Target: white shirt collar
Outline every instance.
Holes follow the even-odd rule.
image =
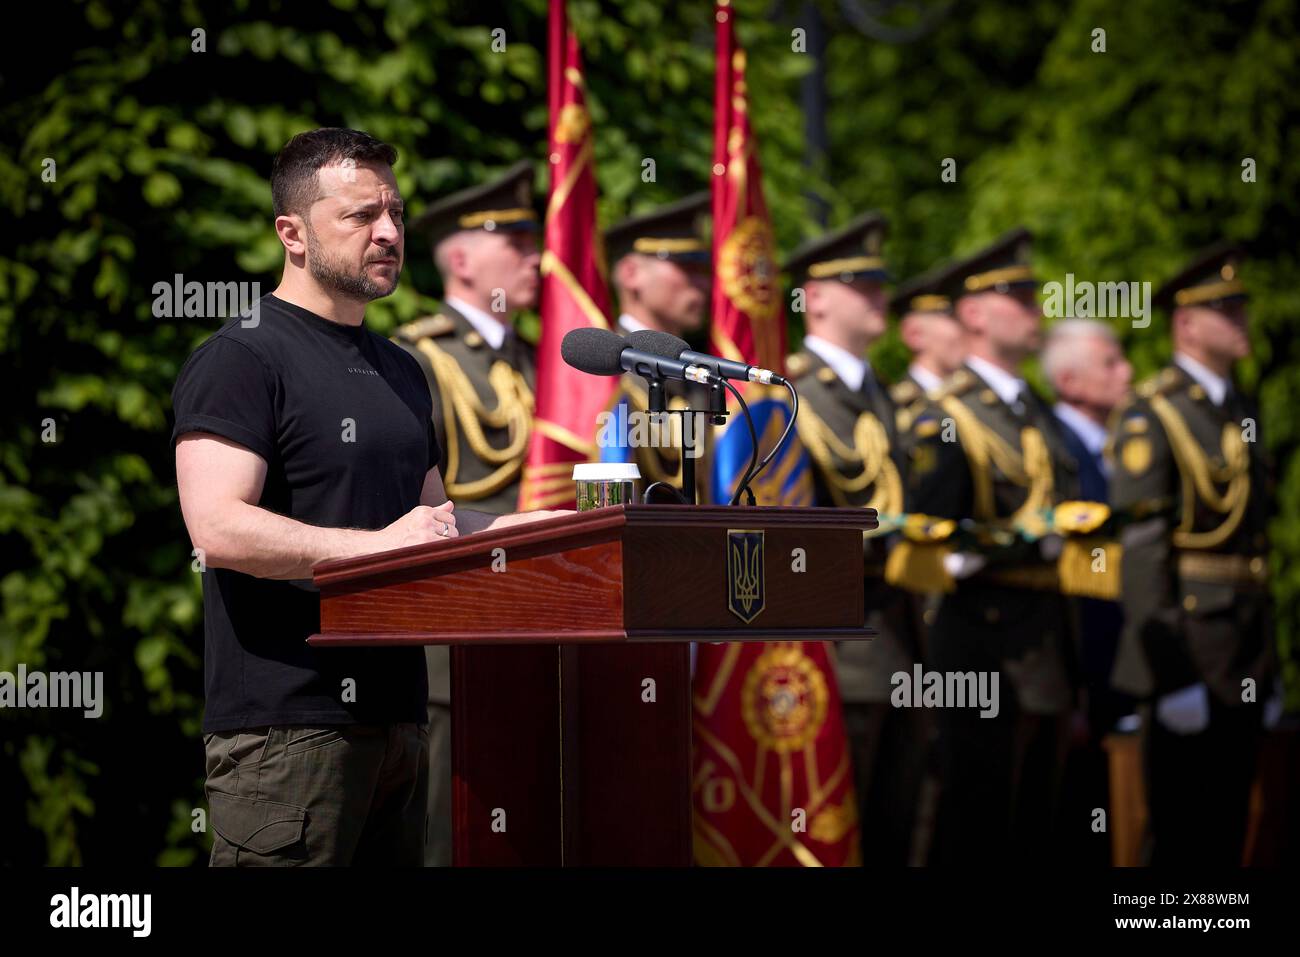
[[[913,361],[908,371],[911,376],[921,387],[927,393],[933,392],[942,386],[944,380],[937,374]]]
[[[444,302],[465,317],[493,350],[499,351],[511,330],[504,317],[498,318],[456,297],[448,297]]]
[[[966,362],[970,369],[980,376],[1007,406],[1013,405],[1025,389],[1024,380],[977,356],[972,355],[967,357]]]
[[[619,315],[618,324],[628,333],[650,329],[649,326],[627,313]]]
[[[853,392],[860,390],[866,377],[870,374],[870,368],[865,359],[856,356],[841,347],[815,335],[808,335],[803,339],[804,346],[822,359]]]
[[[1223,404],[1228,388],[1228,381],[1207,368],[1202,364],[1182,353],[1176,353],[1173,360],[1195,380],[1200,384],[1214,405],[1219,406]]]
[[[1096,458],[1101,455],[1108,437],[1106,428],[1085,415],[1075,408],[1063,402],[1057,402],[1053,409],[1055,415],[1079,436],[1088,452]]]

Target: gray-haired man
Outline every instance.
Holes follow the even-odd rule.
[[[1081,499],[1105,503],[1109,501],[1109,466],[1103,454],[1107,439],[1107,421],[1129,392],[1133,373],[1110,326],[1092,319],[1065,319],[1054,324],[1049,331],[1039,360],[1058,400],[1053,409],[1065,444],[1078,465],[1079,489]],[[1088,598],[1080,600],[1080,661],[1086,729],[1078,722],[1066,760],[1064,794],[1066,821],[1086,820],[1092,808],[1109,806],[1109,774],[1102,742],[1119,718],[1133,710],[1133,701],[1109,687],[1122,624],[1122,613],[1117,602]],[[1091,831],[1075,826],[1061,834],[1064,853],[1081,863],[1110,864],[1107,843],[1091,840]]]

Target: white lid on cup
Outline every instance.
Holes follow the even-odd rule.
[[[641,479],[638,467],[635,463],[595,462],[593,463],[578,463],[574,465],[573,480],[578,481],[632,481]]]

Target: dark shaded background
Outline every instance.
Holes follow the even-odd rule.
[[[0,863],[199,863],[208,844],[190,817],[202,804],[200,588],[177,504],[168,429],[170,387],[183,360],[222,318],[154,319],[152,287],[180,273],[188,280],[277,282],[282,253],[272,229],[268,177],[274,152],[294,133],[323,124],[360,127],[400,148],[397,177],[411,211],[509,161],[545,158],[545,1],[335,0],[331,3],[145,2],[46,2],[0,35],[0,195],[6,225],[0,237],[0,544],[0,669],[104,670],[107,705],[98,722],[57,712],[0,712]],[[1300,611],[1300,423],[1290,405],[1300,392],[1296,223],[1300,193],[1296,3],[1289,0],[990,0],[978,3],[737,0],[769,201],[782,248],[869,207],[885,211],[894,225],[886,251],[900,279],[1024,222],[1038,232],[1041,277],[1162,282],[1196,249],[1223,236],[1250,242],[1256,356],[1241,371],[1263,402],[1264,438],[1276,455],[1280,519],[1273,525],[1275,588],[1292,711],[1300,705],[1295,652]],[[601,223],[707,186],[712,134],[712,3],[647,0],[571,0],[570,16],[583,42],[596,134]],[[367,314],[380,332],[423,313],[438,291],[427,253],[412,239],[402,288]],[[1119,327],[1141,376],[1168,359],[1165,316],[1145,330]],[[892,336],[875,357],[887,375],[901,372],[906,356]],[[957,182],[939,180],[946,157],[957,160]],[[643,158],[656,160],[656,182],[641,181]],[[1255,183],[1242,182],[1243,159],[1257,163]],[[490,50],[495,28],[505,30],[506,51]],[[58,441],[42,442],[44,420],[53,419]],[[194,28],[205,30],[206,52],[192,50]],[[1106,52],[1093,52],[1094,29],[1105,29]],[[42,180],[45,159],[55,160],[56,180]]]

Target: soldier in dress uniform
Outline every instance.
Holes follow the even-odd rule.
[[[912,434],[912,423],[934,400],[945,383],[963,364],[966,354],[966,337],[954,313],[952,300],[939,286],[944,270],[933,269],[901,284],[891,298],[891,310],[899,319],[899,336],[912,355],[907,373],[888,390],[896,408],[897,440],[895,448],[905,463],[911,460],[907,442]],[[927,768],[923,779],[912,853],[913,861],[926,861],[932,844],[939,777],[934,767],[933,722],[928,715],[924,715],[927,728],[926,749]],[[920,661],[924,661],[929,643],[928,630],[936,617],[940,595],[932,592],[912,596]]]
[[[960,368],[966,356],[965,336],[953,312],[952,300],[938,288],[939,272],[932,270],[900,285],[891,298],[891,311],[900,317],[899,336],[912,355],[907,374],[890,388],[890,394],[898,409],[900,433],[907,434],[912,421],[948,378]]]
[[[489,182],[449,195],[430,206],[413,224],[412,232],[428,243],[444,286],[443,306],[436,314],[401,326],[394,339],[416,358],[425,372],[433,398],[433,416],[443,456],[440,467],[449,498],[487,513],[515,512],[534,412],[534,349],[514,331],[513,316],[537,304],[540,278],[532,163],[524,161]],[[430,797],[426,865],[439,866],[451,864],[450,654],[446,646],[427,647],[430,699]]]
[[[700,192],[677,202],[623,220],[605,231],[605,240],[620,312],[614,331],[624,335],[647,329],[686,338],[702,331],[709,302],[711,274],[711,256],[703,225],[711,207],[709,193]],[[654,447],[640,446],[628,451],[640,470],[643,489],[653,482],[666,482],[679,488],[682,477],[680,434],[681,415],[670,415],[674,442],[665,441]],[[664,385],[668,409],[708,409],[708,389],[688,383],[668,380]],[[648,408],[648,389],[644,378],[629,372],[622,377],[616,402],[625,403],[627,415],[644,414]],[[703,454],[696,459],[697,501],[703,501],[707,478]],[[710,430],[704,416],[694,417],[695,441],[704,443]],[[603,456],[620,454],[618,450],[601,450]]]
[[[900,285],[891,298],[891,311],[900,317],[899,336],[912,355],[906,375],[889,389],[897,410],[897,425],[900,447],[907,453],[906,441],[910,437],[912,423],[934,400],[948,379],[963,365],[966,354],[966,337],[953,311],[953,299],[939,287],[946,274],[947,266],[931,270]],[[937,596],[926,595],[922,615],[922,650],[925,645],[924,628],[932,622],[937,610]]]
[[[804,293],[806,332],[801,351],[787,358],[787,372],[800,392],[798,435],[813,460],[817,504],[825,506],[872,507],[887,519],[902,514],[904,492],[892,399],[866,359],[867,348],[887,330],[886,265],[880,249],[888,226],[881,215],[868,212],[842,228],[806,243],[789,257],[784,268]],[[926,751],[926,726],[920,711],[890,706],[891,676],[919,660],[911,596],[883,582],[887,540],[882,533],[864,540],[867,624],[879,632],[873,641],[840,643],[836,655],[837,674],[854,761],[864,864],[908,865]]]
[[[944,591],[928,634],[929,665],[942,674],[971,673],[999,681],[995,716],[973,706],[937,709],[941,790],[933,860],[942,863],[977,863],[1047,856],[1076,678],[1073,648],[1076,626],[1070,602],[1058,592],[1058,575],[1044,538],[1037,537],[1044,509],[1075,497],[1076,465],[1066,451],[1050,407],[1027,386],[1017,370],[1040,346],[1042,320],[1029,258],[1031,236],[1018,228],[987,248],[942,270],[938,288],[949,298],[967,339],[968,359],[910,426],[907,511],[951,522],[922,522],[925,532],[951,534],[955,521],[977,531],[927,569],[926,591]]]
[[[1260,695],[1267,692],[1273,661],[1273,634],[1268,589],[1268,520],[1271,509],[1271,467],[1260,435],[1257,408],[1233,383],[1232,366],[1251,352],[1247,328],[1247,293],[1239,275],[1243,249],[1229,243],[1203,251],[1156,295],[1155,304],[1171,312],[1173,363],[1138,387],[1136,396],[1112,418],[1112,507],[1132,520],[1123,533],[1122,594],[1125,622],[1113,680],[1118,689],[1143,699],[1143,743],[1153,863],[1240,865],[1261,723]]]

